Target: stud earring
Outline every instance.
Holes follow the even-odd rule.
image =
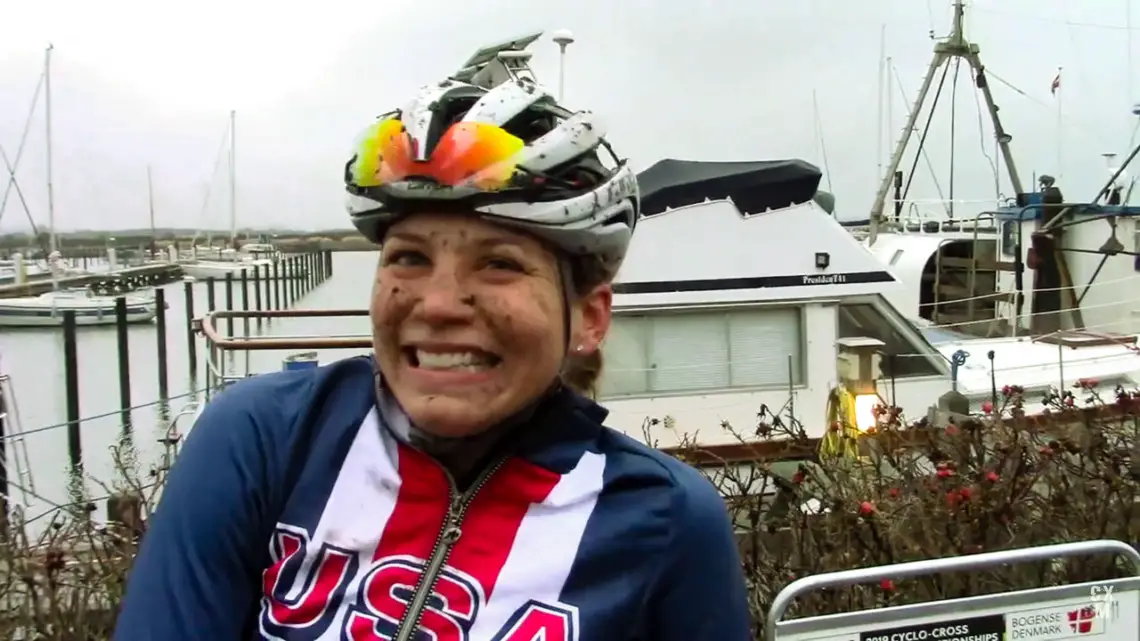
[[[580,344],[576,347],[576,352],[580,353],[584,351],[584,346]]]

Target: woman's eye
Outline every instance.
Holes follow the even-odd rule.
[[[409,250],[397,250],[386,256],[384,262],[385,266],[421,266],[429,264],[428,258],[422,252]]]
[[[488,258],[485,264],[487,268],[498,270],[503,270],[519,272],[523,271],[522,267],[518,262],[505,258]]]

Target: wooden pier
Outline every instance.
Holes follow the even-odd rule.
[[[0,285],[0,299],[5,298],[36,296],[50,291],[56,286],[69,289],[93,286],[106,287],[118,286],[127,291],[142,287],[155,286],[178,281],[182,276],[182,266],[178,264],[165,263],[120,269],[112,272],[63,277],[54,281],[50,278],[34,280],[20,284]]]

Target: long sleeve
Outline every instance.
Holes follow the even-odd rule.
[[[674,522],[677,528],[668,558],[649,601],[648,638],[658,641],[753,641],[745,578],[733,529],[720,494],[712,485],[694,472],[685,476],[676,504]]]
[[[266,390],[255,384],[228,390],[209,403],[191,431],[168,478],[162,497],[150,523],[131,573],[113,639],[117,641],[234,641],[248,637],[257,602],[257,583],[264,547],[258,540],[268,502],[270,455],[252,408]]]

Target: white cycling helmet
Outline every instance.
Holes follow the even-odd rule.
[[[597,257],[608,279],[615,274],[625,256],[640,211],[637,177],[626,161],[617,157],[604,139],[603,125],[588,111],[571,112],[563,108],[541,87],[529,79],[510,80],[489,89],[450,79],[424,88],[405,108],[383,115],[362,134],[345,169],[349,213],[357,230],[372,241],[380,244],[392,222],[405,215],[424,210],[472,213],[490,221],[520,228],[563,250],[568,257]],[[598,156],[603,150],[613,160],[609,169]]]

